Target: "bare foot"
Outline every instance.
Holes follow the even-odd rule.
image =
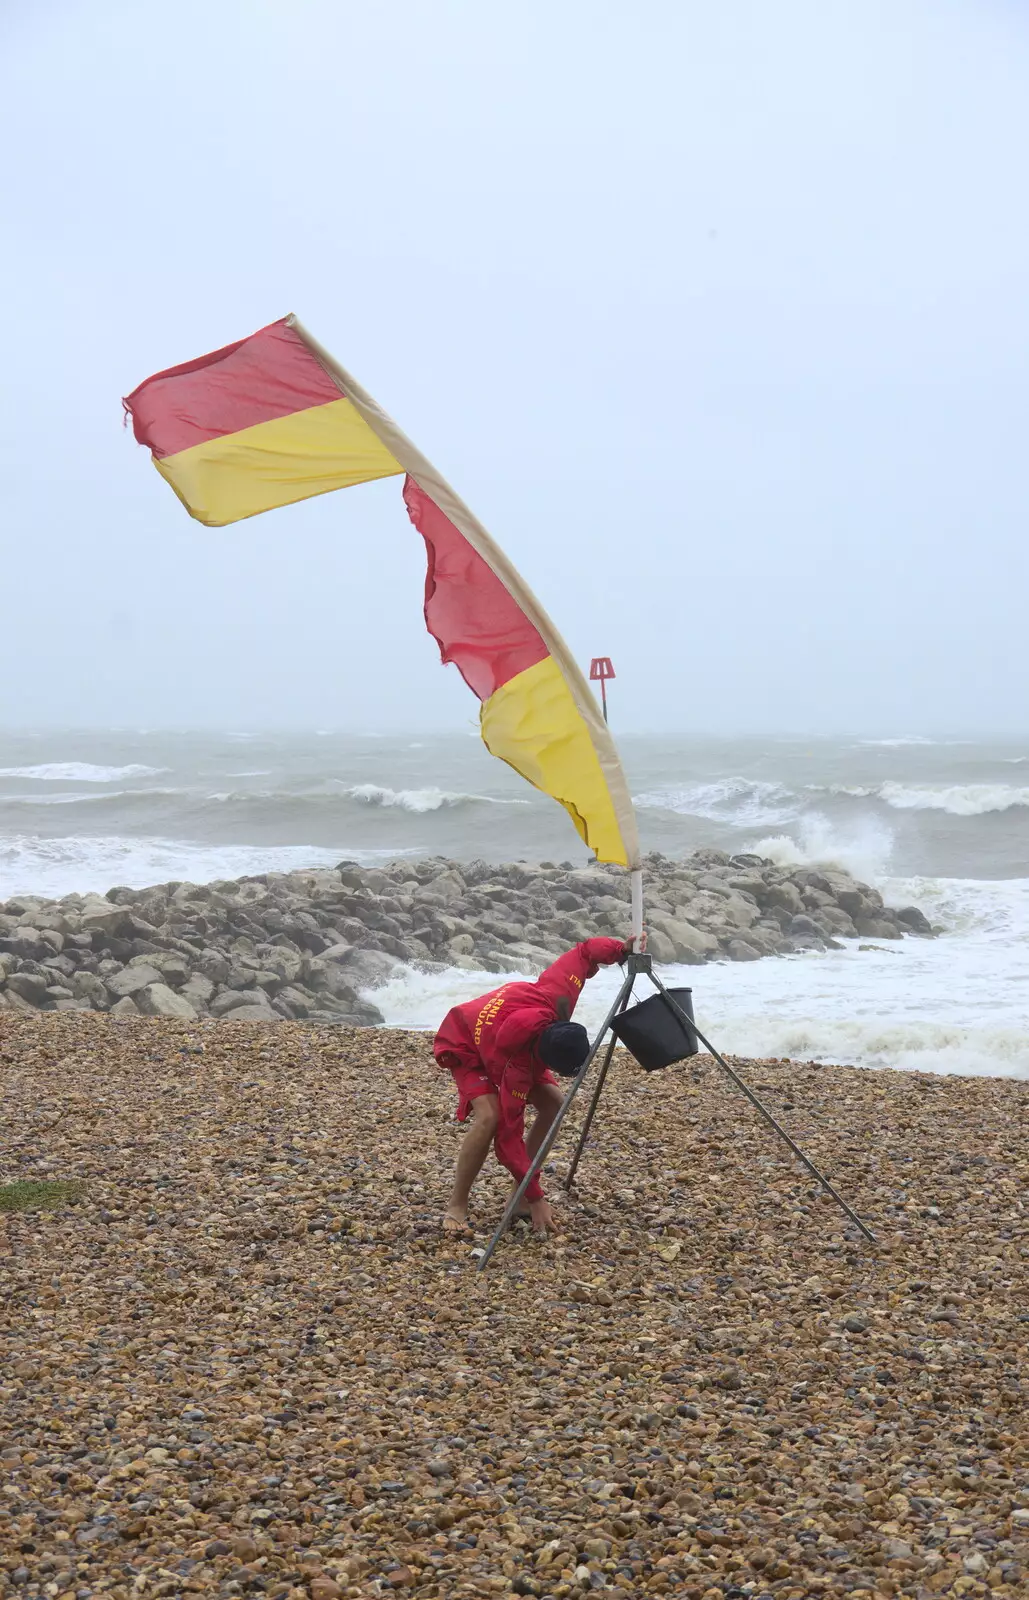
[[[471,1233],[466,1211],[455,1207],[449,1207],[444,1215],[442,1226],[445,1232],[462,1235]]]

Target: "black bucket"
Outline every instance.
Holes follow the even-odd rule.
[[[660,992],[618,1015],[610,1023],[613,1033],[646,1071],[659,1070],[698,1053],[698,1042],[693,1028],[686,1025]],[[693,1022],[692,992],[691,988],[677,988],[666,992]]]

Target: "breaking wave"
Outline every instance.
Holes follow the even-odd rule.
[[[164,767],[158,768],[137,764],[121,766],[104,766],[81,762],[60,762],[31,766],[0,768],[0,776],[41,781],[80,782],[105,784],[133,778],[143,778],[156,776],[168,770]]]
[[[476,794],[447,792],[433,786],[420,789],[402,790],[367,783],[343,788],[342,793],[348,797],[371,806],[399,809],[419,814],[473,804],[507,805],[528,803],[527,801],[500,799]]]
[[[52,839],[23,835],[0,840],[0,878],[4,893],[59,897],[70,893],[105,892],[114,885],[138,889],[169,881],[197,883],[318,867],[335,867],[342,858],[369,865],[418,852],[403,849],[323,848],[307,845],[202,845],[195,842],[156,837],[141,838],[84,836]]]
[[[899,737],[874,739],[865,739],[858,741],[859,746],[867,747],[890,748],[947,746],[961,742],[959,741],[940,741],[924,736],[911,735]]]
[[[886,803],[898,809],[939,810],[957,816],[974,816],[1029,805],[1029,789],[996,784],[974,784],[940,787],[907,785],[895,782],[887,782],[880,787],[879,795]]]
[[[790,867],[803,865],[836,867],[851,873],[862,882],[876,883],[888,873],[894,844],[892,833],[875,819],[864,819],[849,827],[835,825],[818,813],[802,817],[795,825],[799,838],[784,834],[763,837],[748,847],[756,853],[784,866]]]
[[[635,796],[635,804],[642,809],[662,810],[740,826],[762,826],[785,822],[796,814],[798,796],[781,783],[735,777],[680,787],[669,787]]]
[[[998,784],[975,783],[960,785],[915,785],[892,781],[873,786],[835,786],[827,791],[811,786],[811,792],[823,792],[856,798],[878,799],[897,810],[922,810],[941,811],[954,816],[969,817],[1029,806],[1029,788]]]

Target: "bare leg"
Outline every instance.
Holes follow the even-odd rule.
[[[531,1159],[538,1151],[543,1140],[564,1100],[564,1094],[557,1085],[542,1083],[531,1091],[528,1102],[535,1108],[537,1113],[526,1139],[526,1149]]]
[[[530,1160],[534,1158],[564,1099],[563,1093],[557,1086],[543,1083],[536,1086],[529,1095],[529,1102],[536,1110],[536,1115],[525,1141]],[[524,1202],[517,1215],[527,1218],[530,1214],[528,1202]],[[518,1184],[512,1184],[511,1195],[515,1192]]]
[[[468,1205],[471,1188],[486,1159],[496,1131],[499,1111],[499,1101],[497,1095],[481,1095],[472,1102],[470,1124],[459,1150],[453,1187],[444,1217],[443,1226],[447,1231],[462,1232],[467,1228]]]

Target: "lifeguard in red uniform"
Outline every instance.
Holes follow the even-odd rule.
[[[587,1030],[570,1020],[583,986],[601,967],[625,960],[632,942],[600,937],[584,941],[565,953],[534,982],[511,983],[450,1010],[433,1041],[436,1061],[451,1072],[459,1092],[458,1120],[472,1120],[459,1152],[454,1184],[443,1225],[454,1232],[466,1232],[470,1190],[493,1142],[497,1156],[518,1185],[524,1177],[563,1099],[555,1075],[574,1077],[589,1053]],[[535,1232],[544,1234],[556,1227],[537,1175],[527,1189],[526,1197]],[[526,1140],[523,1120],[527,1103],[538,1113]]]

